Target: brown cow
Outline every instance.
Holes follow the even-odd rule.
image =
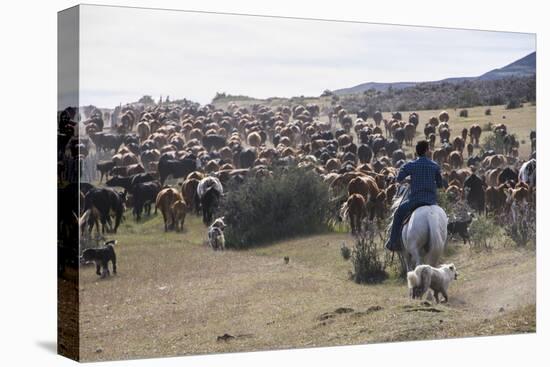
[[[166,231],[173,229],[175,225],[173,221],[174,215],[173,217],[172,206],[175,202],[179,200],[183,200],[181,194],[175,188],[167,187],[159,192],[156,199],[156,208],[160,210],[163,216],[165,232]]]
[[[262,139],[261,138],[260,134],[257,132],[253,132],[248,135],[247,140],[248,144],[253,147],[259,147],[261,144]]]
[[[452,168],[456,169],[462,167],[463,163],[463,158],[461,152],[457,151],[452,151],[449,155],[448,160],[451,167]]]
[[[372,199],[377,197],[380,191],[376,183],[375,179],[369,176],[360,176],[362,177],[357,177],[351,180],[348,185],[348,195],[357,194],[361,194],[366,200],[367,203]]]
[[[411,123],[407,123],[405,126],[405,141],[406,145],[412,146],[416,131],[416,127],[415,125]]]
[[[172,204],[171,208],[172,218],[172,222],[176,231],[179,232],[183,231],[183,228],[186,215],[187,208],[187,204],[182,200],[178,200]]]
[[[491,212],[495,213],[499,213],[503,209],[505,208],[507,198],[506,191],[508,186],[505,184],[496,187],[494,186],[490,186],[485,189],[485,200],[486,204],[485,213],[488,214]]]
[[[366,205],[364,197],[360,194],[353,194],[348,197],[342,208],[340,214],[343,219],[348,218],[353,235],[361,232],[361,223],[366,213]]]
[[[471,143],[475,146],[479,146],[479,142],[482,131],[481,127],[477,124],[473,124],[470,128],[469,131],[470,139],[470,143]]]
[[[198,215],[199,207],[199,202],[197,196],[197,188],[200,180],[196,178],[187,178],[181,185],[182,194],[184,198],[184,200],[187,204],[189,210],[195,209],[195,211]]]

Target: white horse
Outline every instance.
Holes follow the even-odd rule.
[[[407,272],[414,270],[419,265],[427,264],[436,267],[445,247],[447,238],[447,229],[448,219],[446,214],[440,206],[436,205],[422,206],[414,210],[409,219],[402,229],[402,238],[403,248],[401,254]],[[402,185],[392,205],[392,209],[396,209],[403,200],[407,198],[409,191]]]

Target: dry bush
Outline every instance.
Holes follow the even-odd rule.
[[[354,247],[352,251],[351,258],[353,269],[351,276],[352,280],[359,284],[374,284],[379,283],[387,279],[388,275],[386,271],[386,259],[381,259],[380,251],[383,251],[383,246],[376,238],[379,234],[375,226],[370,226],[366,230],[356,235],[356,239]]]
[[[511,239],[516,246],[522,247],[531,244],[534,246],[536,245],[536,210],[534,205],[527,203],[521,203],[516,205],[511,209],[514,213],[514,215],[507,214],[502,216],[502,222],[505,234]]]

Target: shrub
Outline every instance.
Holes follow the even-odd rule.
[[[516,246],[525,246],[531,243],[534,245],[536,244],[536,211],[534,206],[530,204],[525,203],[523,204],[519,204],[512,209],[515,213],[515,215],[510,215],[509,213],[503,216],[503,220],[504,230],[507,236],[513,241]]]
[[[351,257],[351,250],[350,248],[346,246],[345,242],[343,242],[341,246],[340,251],[342,258],[346,261],[350,259]]]
[[[488,123],[483,124],[482,129],[482,131],[491,131],[493,130],[493,126],[492,122],[488,122]]]
[[[220,206],[220,214],[225,216],[226,227],[225,232],[226,246],[233,248],[246,248],[297,235],[308,234],[326,230],[329,211],[328,187],[315,173],[304,168],[289,167],[276,169],[272,177],[257,178],[253,176],[248,178],[244,182],[229,189]]]
[[[460,117],[467,118],[468,116],[468,110],[466,109],[462,109],[461,111],[460,109],[459,115]]]
[[[520,102],[516,99],[510,99],[506,106],[506,109],[515,109],[521,107],[521,106]]]
[[[484,151],[493,150],[501,155],[504,151],[504,136],[503,136],[499,134],[491,133],[493,134],[486,135],[484,138],[483,142],[482,147]]]
[[[386,262],[380,259],[380,255],[381,245],[374,239],[378,231],[372,227],[368,230],[363,232],[356,236],[356,241],[351,255],[351,259],[353,267],[353,271],[351,274],[351,279],[359,284],[372,284],[379,283],[386,279],[388,275],[385,270]]]
[[[471,243],[470,244],[471,248],[480,250],[487,249],[491,249],[494,244],[494,240],[497,238],[502,238],[502,236],[498,236],[501,232],[501,228],[497,225],[492,217],[488,216],[477,216],[472,222],[469,229]]]
[[[488,116],[490,116],[492,113],[491,109],[489,108],[488,107],[485,111],[485,115]]]

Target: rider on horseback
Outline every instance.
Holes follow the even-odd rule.
[[[429,144],[427,140],[422,140],[417,143],[416,147],[417,159],[406,164],[401,168],[397,177],[397,182],[402,182],[409,176],[411,177],[410,194],[407,199],[402,201],[394,214],[390,237],[385,246],[388,250],[395,251],[400,251],[402,247],[401,242],[401,232],[403,223],[407,216],[420,206],[437,204],[437,188],[442,188],[444,185],[441,175],[440,167],[437,163],[426,157],[429,150]]]

